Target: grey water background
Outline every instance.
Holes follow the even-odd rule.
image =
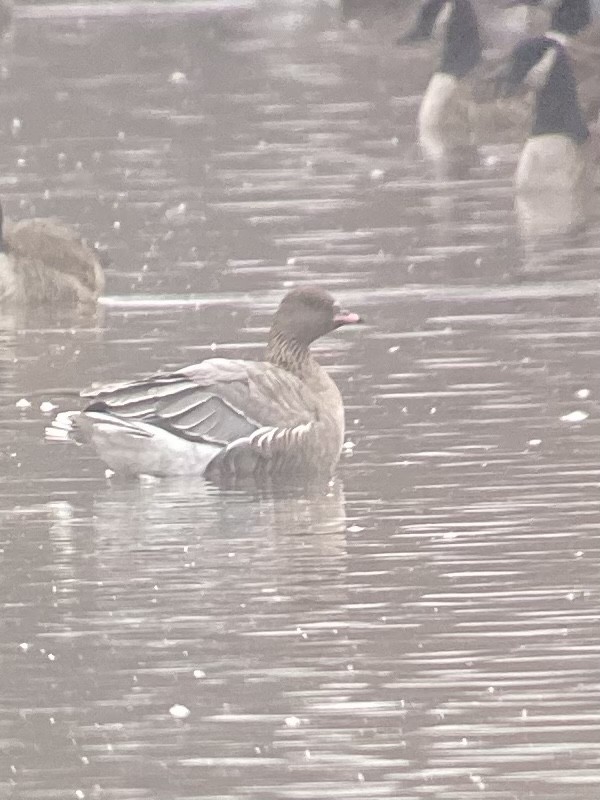
[[[403,21],[383,10],[360,27],[342,25],[335,4],[287,0],[212,2],[158,4],[118,4],[19,6],[14,38],[4,48],[0,104],[0,194],[10,216],[58,215],[108,251],[107,296],[95,315],[57,309],[0,311],[0,797],[13,800],[179,798],[276,800],[371,799],[597,800],[600,795],[600,463],[598,399],[600,227],[534,247],[522,239],[513,211],[511,177],[519,149],[509,141],[482,147],[482,166],[460,183],[432,179],[415,146],[415,112],[432,65],[429,49],[401,50],[391,45]],[[287,285],[319,281],[368,320],[362,329],[343,331],[318,343],[318,354],[338,380],[347,403],[348,451],[332,486],[275,493],[263,487],[224,491],[200,481],[114,482],[88,449],[45,445],[42,400],[71,405],[45,389],[123,378],[212,356],[260,357],[270,315]],[[29,396],[33,407],[20,412],[14,403]]]

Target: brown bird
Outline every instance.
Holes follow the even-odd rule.
[[[32,219],[4,223],[2,209],[0,205],[0,302],[12,302],[23,305],[56,302],[83,304],[95,302],[105,286],[102,267],[95,251],[82,241],[75,232],[51,219]]]
[[[294,288],[283,299],[273,318],[264,362],[215,358],[173,372],[156,374],[146,378],[106,386],[81,392],[93,401],[82,412],[62,412],[47,430],[48,440],[74,440],[92,443],[104,463],[117,472],[162,476],[185,475],[331,475],[338,461],[344,438],[344,406],[336,384],[312,356],[310,346],[314,340],[342,326],[361,322],[359,315],[339,309],[330,294],[319,287]]]

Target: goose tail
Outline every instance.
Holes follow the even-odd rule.
[[[49,427],[45,428],[45,437],[47,441],[58,442],[77,442],[76,429],[77,420],[80,415],[80,411],[59,412]]]
[[[145,425],[128,421],[104,411],[89,408],[83,412],[75,411],[60,412],[45,430],[45,438],[49,441],[74,441],[78,443],[92,440],[95,431],[107,431],[112,435],[128,436],[139,438],[152,438],[153,432]]]

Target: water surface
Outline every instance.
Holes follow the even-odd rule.
[[[13,40],[3,55],[0,193],[11,216],[56,215],[108,250],[107,295],[94,315],[55,309],[0,312],[0,567],[1,589],[0,796],[16,800],[168,800],[179,798],[275,800],[465,798],[484,795],[493,800],[597,800],[600,792],[599,502],[598,359],[600,344],[598,289],[600,226],[535,246],[523,241],[513,210],[511,179],[518,150],[510,141],[483,146],[482,164],[463,181],[437,181],[420,158],[414,131],[419,99],[432,65],[427,48],[401,51],[391,44],[405,20],[382,7],[361,26],[341,24],[336,6],[315,2],[220,2],[130,7],[21,6]],[[42,400],[70,405],[49,387],[75,387],[190,363],[212,355],[259,358],[272,312],[287,286],[320,282],[368,320],[365,326],[326,338],[316,348],[346,397],[349,447],[333,485],[276,492],[262,486],[226,491],[195,480],[129,483],[105,479],[103,466],[87,448],[45,445]]]

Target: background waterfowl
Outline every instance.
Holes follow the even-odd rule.
[[[580,105],[588,120],[595,120],[600,110],[600,25],[594,19],[590,0],[529,0],[518,5],[522,8],[530,9],[540,16],[532,33],[544,34],[549,38],[555,39],[566,48],[572,60],[575,77],[578,85]]]
[[[304,287],[291,290],[283,299],[273,319],[264,362],[213,358],[174,372],[85,391],[81,395],[94,401],[81,412],[60,413],[47,433],[51,440],[72,438],[93,443],[100,456],[112,469],[130,474],[173,475],[198,474],[331,474],[339,458],[344,436],[344,412],[342,399],[336,384],[310,354],[310,344],[319,337],[344,325],[360,322],[359,315],[339,309],[328,292],[316,287]]]
[[[589,0],[516,0],[507,4],[507,11],[523,14],[526,19],[529,14],[529,28],[537,31],[542,26],[544,31],[555,31],[566,36],[575,36],[587,28],[592,23],[592,12]]]
[[[85,304],[95,302],[104,288],[103,270],[97,255],[75,232],[51,219],[29,219],[14,223],[3,219],[2,207],[0,205],[0,301],[10,301],[22,304],[37,304],[55,301]]]
[[[533,98],[527,96],[490,102],[489,78],[494,66],[491,59],[487,64],[482,59],[483,39],[473,6],[468,0],[426,0],[421,6],[413,28],[399,39],[399,43],[431,38],[440,41],[442,50],[439,64],[424,95],[419,112],[419,137],[424,153],[433,160],[450,160],[473,163],[476,144],[496,140],[498,135],[524,141],[531,126]],[[589,0],[562,0],[541,4],[534,1],[527,6],[541,11],[550,29],[548,35],[565,45],[574,58],[576,77],[580,85],[580,101],[586,117],[590,121],[597,119],[600,108],[600,40],[596,48],[590,38],[592,16]],[[581,31],[587,35],[589,41],[582,41]]]
[[[586,30],[592,23],[592,12],[590,0],[551,0],[545,4],[551,11],[551,18],[549,27],[549,31],[558,33],[564,36],[574,37]]]
[[[547,37],[536,37],[520,43],[513,51],[498,85],[502,94],[510,96],[524,87],[534,91],[535,101],[531,131],[520,156],[515,176],[515,186],[522,211],[528,215],[544,218],[550,197],[561,199],[559,206],[570,210],[571,220],[565,219],[565,228],[578,221],[577,217],[585,216],[592,186],[591,180],[593,161],[589,130],[578,100],[576,83],[570,59],[565,48],[555,40]],[[535,214],[537,203],[540,207],[540,215]]]
[[[472,130],[470,86],[465,79],[481,59],[482,47],[477,18],[470,0],[426,0],[420,7],[414,26],[408,33],[398,39],[398,43],[414,42],[429,38],[437,40],[441,46],[440,60],[425,92],[420,108],[418,118],[419,141],[425,155],[433,161],[466,162],[473,160],[476,154],[475,144]]]

